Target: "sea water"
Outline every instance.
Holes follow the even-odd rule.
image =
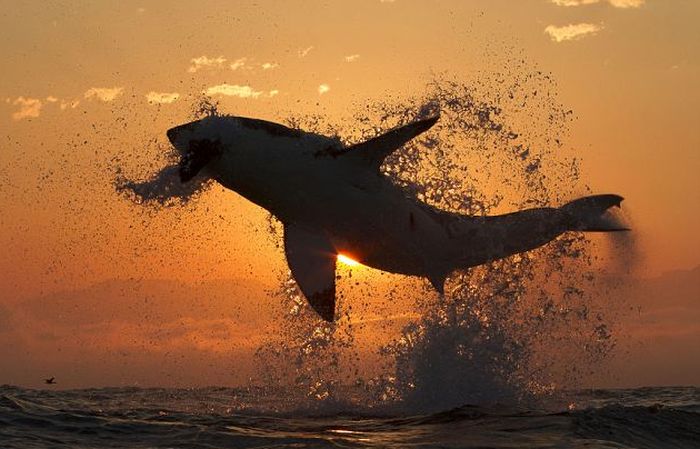
[[[60,391],[31,390],[2,385],[0,389],[0,447],[7,449],[60,448],[202,448],[537,448],[636,448],[640,449],[697,448],[700,441],[700,389],[688,387],[617,390],[593,390],[565,392],[572,402],[559,409],[533,408],[494,404],[487,406],[467,405],[430,414],[414,414],[388,410],[369,410],[337,403],[327,409],[270,411],[278,402],[284,402],[285,391],[220,388],[190,389],[160,389],[110,388]]]

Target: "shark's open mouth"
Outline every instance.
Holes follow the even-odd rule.
[[[185,183],[189,181],[195,176],[213,159],[221,154],[221,146],[219,140],[213,141],[206,138],[201,140],[194,140],[190,141],[187,151],[182,153],[179,165],[179,173],[181,182]]]
[[[194,177],[213,159],[221,154],[221,146],[219,140],[203,139],[197,139],[195,133],[195,128],[198,122],[193,122],[171,128],[166,133],[169,140],[181,156],[179,164],[179,174],[181,182],[185,183],[189,181]]]

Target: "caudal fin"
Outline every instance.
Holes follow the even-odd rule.
[[[614,206],[619,207],[624,197],[614,194],[601,194],[580,198],[563,205],[560,209],[569,215],[571,222],[571,230],[591,232],[601,232],[628,231],[629,229],[621,223],[612,215],[607,210]]]

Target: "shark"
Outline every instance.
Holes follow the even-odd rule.
[[[557,207],[532,208],[499,215],[472,216],[440,209],[418,200],[383,173],[381,167],[386,157],[432,127],[439,119],[439,113],[393,129],[359,144],[343,145],[339,139],[255,118],[220,115],[213,115],[171,128],[165,133],[179,155],[178,173],[181,184],[212,179],[268,211],[282,223],[285,256],[293,278],[313,309],[326,321],[333,322],[336,318],[336,266],[339,255],[344,255],[366,266],[389,272],[426,278],[439,294],[443,295],[446,278],[455,270],[466,269],[540,247],[566,232],[612,232],[630,230],[611,219],[608,209],[620,206],[623,198],[616,194],[601,194],[582,197]]]

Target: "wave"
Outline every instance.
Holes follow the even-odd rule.
[[[588,405],[580,410],[552,411],[494,405],[488,407],[469,405],[435,413],[419,415],[399,415],[352,408],[330,414],[305,415],[298,410],[281,414],[253,407],[247,402],[252,396],[239,389],[219,388],[197,389],[156,389],[116,388],[51,392],[0,386],[0,440],[3,448],[96,447],[184,447],[193,448],[230,447],[492,447],[587,447],[684,448],[696,447],[700,437],[699,388],[664,388],[575,392],[580,401],[596,404],[603,395],[608,402],[601,406]]]

